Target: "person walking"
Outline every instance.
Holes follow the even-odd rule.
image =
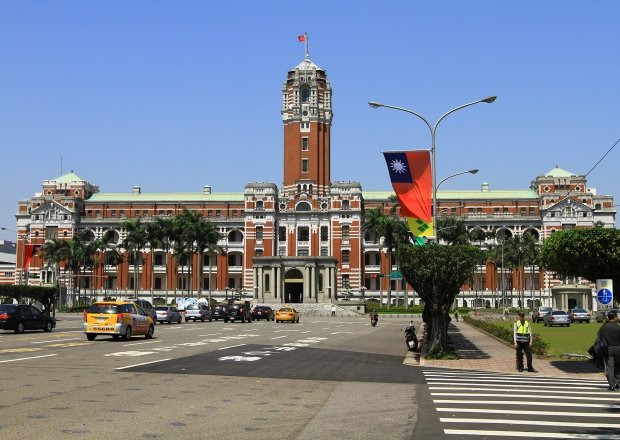
[[[525,318],[525,314],[519,311],[517,320],[514,324],[513,338],[514,346],[516,349],[516,361],[517,369],[520,373],[524,370],[523,355],[525,353],[527,364],[527,372],[538,372],[533,368],[532,361],[532,353],[531,349],[532,341],[532,335],[530,332],[529,322]]]
[[[610,311],[607,315],[607,322],[604,323],[599,330],[598,336],[604,339],[607,344],[607,356],[605,360],[606,372],[606,376],[609,386],[608,391],[614,391],[620,389],[620,328],[618,316],[615,311]]]
[[[334,317],[336,316],[336,308],[335,304],[332,304],[331,307],[331,316]]]

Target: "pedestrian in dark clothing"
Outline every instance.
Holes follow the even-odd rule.
[[[522,311],[517,314],[518,318],[514,325],[513,337],[514,345],[516,349],[516,362],[518,371],[522,372],[524,368],[523,361],[523,354],[525,353],[527,364],[527,371],[532,372],[538,372],[533,368],[532,361],[532,353],[531,349],[532,341],[532,335],[530,331],[529,322],[525,319],[525,315]]]
[[[607,314],[607,322],[602,325],[597,336],[603,338],[607,344],[606,372],[606,376],[609,386],[608,391],[614,391],[620,389],[620,326],[617,313],[612,311]]]

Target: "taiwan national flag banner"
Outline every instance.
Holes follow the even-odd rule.
[[[434,236],[434,229],[432,221],[432,176],[429,150],[419,150],[417,151],[392,151],[383,153],[385,158],[393,188],[400,202],[400,211],[402,216],[407,217],[407,222],[411,231],[416,238],[416,242],[421,243],[420,237]]]
[[[32,259],[37,253],[41,245],[37,244],[25,244],[24,253],[23,265],[22,269],[27,269],[29,266]]]

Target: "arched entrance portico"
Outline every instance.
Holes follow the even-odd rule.
[[[303,275],[301,271],[297,269],[291,269],[286,272],[284,278],[284,303],[303,303],[303,296],[304,280]]]

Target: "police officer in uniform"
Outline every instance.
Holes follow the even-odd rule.
[[[538,372],[533,368],[532,361],[532,353],[531,349],[532,341],[532,337],[530,330],[529,322],[525,319],[525,315],[522,311],[517,314],[518,318],[514,325],[514,346],[516,349],[516,362],[518,371],[522,372],[524,368],[523,361],[523,353],[525,352],[527,363],[527,371],[532,372]]]

